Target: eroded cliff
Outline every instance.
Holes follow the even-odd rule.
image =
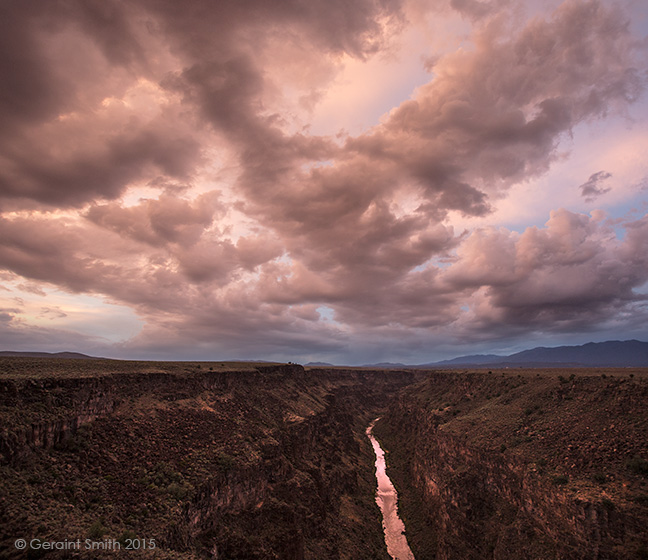
[[[154,539],[157,548],[152,552],[134,551],[127,557],[284,559],[331,558],[386,558],[379,511],[374,502],[373,456],[363,431],[371,416],[420,373],[321,369],[306,371],[298,365],[229,364],[157,364],[91,361],[87,363],[7,359],[0,381],[0,411],[3,421],[0,436],[0,558],[25,558],[13,545],[16,538],[56,541],[80,539],[103,540]],[[47,551],[47,557],[113,558],[114,551]],[[42,550],[28,550],[31,558],[45,554]]]
[[[632,559],[648,557],[648,485],[648,413],[648,384],[645,371],[532,371],[477,373],[437,372],[421,383],[405,389],[374,430],[388,452],[389,472],[401,496],[399,507],[407,527],[408,537],[417,560],[435,559]]]

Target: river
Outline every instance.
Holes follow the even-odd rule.
[[[367,427],[366,433],[373,447],[376,457],[376,472],[377,484],[376,501],[382,513],[386,545],[389,554],[393,560],[416,560],[409,546],[405,534],[404,524],[398,515],[397,502],[398,498],[396,490],[386,472],[385,454],[373,434],[373,428],[379,417]]]

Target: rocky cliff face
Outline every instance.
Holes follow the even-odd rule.
[[[266,553],[273,549],[286,559],[321,558],[386,558],[379,527],[380,519],[376,516],[371,500],[374,484],[370,453],[358,433],[369,417],[364,414],[355,419],[348,411],[350,406],[357,411],[362,408],[362,396],[350,388],[338,390],[327,398],[326,407],[319,413],[303,419],[293,419],[276,440],[262,445],[260,462],[250,470],[233,470],[214,478],[202,487],[199,494],[186,511],[187,527],[193,539],[210,547],[214,557],[260,558],[254,539],[264,533]],[[224,524],[238,533],[237,539],[224,538],[220,530]],[[373,530],[367,530],[355,517],[366,516],[374,522]],[[346,507],[356,514],[345,519],[340,513]]]
[[[594,376],[581,372],[571,379],[533,372],[522,375],[437,373],[421,384],[407,389],[374,431],[390,453],[387,459],[401,498],[400,505],[416,560],[436,559],[616,559],[645,557],[648,520],[645,473],[641,473],[641,457],[646,457],[646,412],[641,402],[645,402],[648,386],[645,378]]]
[[[143,538],[156,540],[156,558],[211,559],[235,558],[296,560],[313,558],[386,559],[380,516],[374,501],[373,455],[363,432],[371,418],[392,402],[374,431],[387,451],[389,470],[401,497],[399,506],[416,559],[635,559],[648,557],[645,528],[648,524],[648,382],[645,370],[540,372],[428,373],[319,368],[308,371],[297,365],[186,364],[38,361],[26,359],[0,363],[0,558],[23,558],[12,544],[19,537],[50,540]],[[113,551],[84,553],[87,558],[114,558]],[[146,553],[131,551],[128,558],[146,557]],[[67,557],[64,552],[51,552],[48,558]]]
[[[257,365],[251,370],[220,372],[216,371],[186,370],[181,374],[150,371],[139,373],[116,373],[91,376],[59,378],[55,377],[0,378],[0,409],[4,414],[5,424],[0,431],[0,464],[11,463],[36,448],[48,448],[73,436],[80,427],[100,417],[111,414],[120,403],[152,392],[168,401],[179,400],[205,391],[224,392],[240,381],[249,385],[266,384],[271,380],[278,383],[290,377],[295,378],[306,375],[301,365],[278,365]],[[347,370],[343,383],[353,383],[362,382],[362,375]],[[84,362],[90,368],[97,367],[100,374],[102,369],[89,360]],[[331,380],[329,375],[323,371],[322,380]],[[31,361],[25,361],[27,367]]]
[[[363,432],[372,415],[404,386],[421,374],[357,370],[308,370],[296,365],[223,366],[219,364],[185,365],[131,364],[121,372],[116,364],[86,363],[76,376],[61,371],[53,376],[44,365],[37,374],[14,359],[10,373],[0,376],[0,411],[3,421],[0,437],[0,476],[4,481],[0,493],[0,558],[23,558],[12,543],[18,537],[54,540],[75,539],[123,539],[134,536],[156,540],[156,558],[244,558],[249,559],[386,558],[379,512],[374,501],[373,456]],[[90,558],[115,557],[113,552],[94,551],[85,555]],[[66,553],[54,551],[48,557],[66,557]],[[142,552],[133,551],[129,558],[145,557]]]

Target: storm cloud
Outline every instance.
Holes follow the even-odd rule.
[[[632,331],[644,316],[648,265],[641,249],[648,241],[646,216],[615,220],[600,210],[565,208],[559,199],[545,224],[514,228],[502,222],[484,225],[520,186],[532,184],[569,156],[563,147],[580,127],[614,118],[641,102],[647,67],[630,13],[595,0],[565,0],[551,13],[529,0],[523,11],[506,2],[451,1],[428,7],[412,0],[363,0],[359,2],[110,1],[24,2],[9,0],[0,7],[0,269],[5,271],[1,319],[4,345],[69,350],[97,347],[119,356],[200,357],[315,358],[368,361],[377,355],[423,356],[426,347],[487,340],[502,341],[545,333],[583,334],[622,324]],[[428,71],[425,81],[359,132],[312,132],[310,123],[321,102],[336,88],[345,64],[367,64],[396,56],[417,22],[413,16],[446,18],[466,34],[462,46],[414,53]],[[52,293],[92,297],[130,309],[144,324],[139,334],[112,346],[65,324],[69,314]],[[613,173],[593,169],[579,189],[585,204],[601,198]],[[7,303],[26,294],[42,301],[40,315]],[[367,96],[382,95],[370,82],[363,84]],[[59,320],[60,330],[38,321]]]

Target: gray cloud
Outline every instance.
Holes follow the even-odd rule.
[[[113,203],[91,206],[85,216],[91,221],[115,232],[120,235],[158,247],[170,243],[176,243],[184,247],[194,245],[203,233],[224,210],[218,199],[218,192],[209,192],[198,197],[192,202],[167,194],[162,194],[156,199],[143,200],[137,205],[126,208],[117,203]]]
[[[591,202],[600,196],[610,191],[610,187],[605,188],[601,186],[608,179],[612,177],[612,174],[604,171],[599,171],[599,172],[592,174],[586,182],[579,186],[579,188],[583,197],[587,202]]]
[[[648,281],[648,261],[639,247],[648,241],[648,218],[626,224],[627,234],[623,241],[618,241],[612,229],[587,216],[560,210],[553,213],[545,228],[529,228],[520,235],[502,230],[476,231],[461,248],[461,258],[447,273],[446,280],[452,284],[479,291],[473,321],[474,329],[493,331],[513,329],[566,330],[591,330],[621,314],[640,310],[645,299],[637,290]]]
[[[120,347],[122,352],[174,352],[179,346],[230,349],[244,354],[252,339],[258,358],[290,351],[331,353],[356,346],[376,349],[390,340],[418,352],[431,337],[503,337],[525,332],[580,329],[643,313],[638,289],[646,279],[647,262],[637,255],[647,240],[645,219],[626,224],[627,236],[620,242],[598,220],[561,210],[554,213],[545,228],[529,228],[520,234],[495,228],[460,234],[446,221],[452,213],[486,218],[512,186],[545,173],[557,157],[557,144],[580,123],[601,118],[635,101],[643,89],[641,65],[626,16],[601,2],[566,0],[549,19],[535,18],[504,35],[494,18],[507,3],[452,0],[448,5],[475,23],[472,47],[435,58],[434,76],[372,128],[356,136],[325,137],[295,129],[296,120],[282,91],[293,87],[315,99],[343,56],[363,59],[386,52],[391,38],[405,23],[400,1],[250,2],[191,0],[187,2],[138,0],[134,2],[4,2],[0,11],[0,154],[0,267],[31,281],[25,291],[39,294],[38,282],[48,282],[70,292],[98,294],[129,307],[148,323],[140,335]],[[311,84],[280,83],[273,74],[296,51],[303,66],[321,64]],[[609,173],[600,171],[579,187],[588,201],[604,193]],[[52,347],[59,334],[40,329],[34,339]],[[5,327],[26,336],[29,327],[4,315]],[[147,188],[146,198],[125,203],[126,192]],[[333,318],[320,317],[322,305]]]

